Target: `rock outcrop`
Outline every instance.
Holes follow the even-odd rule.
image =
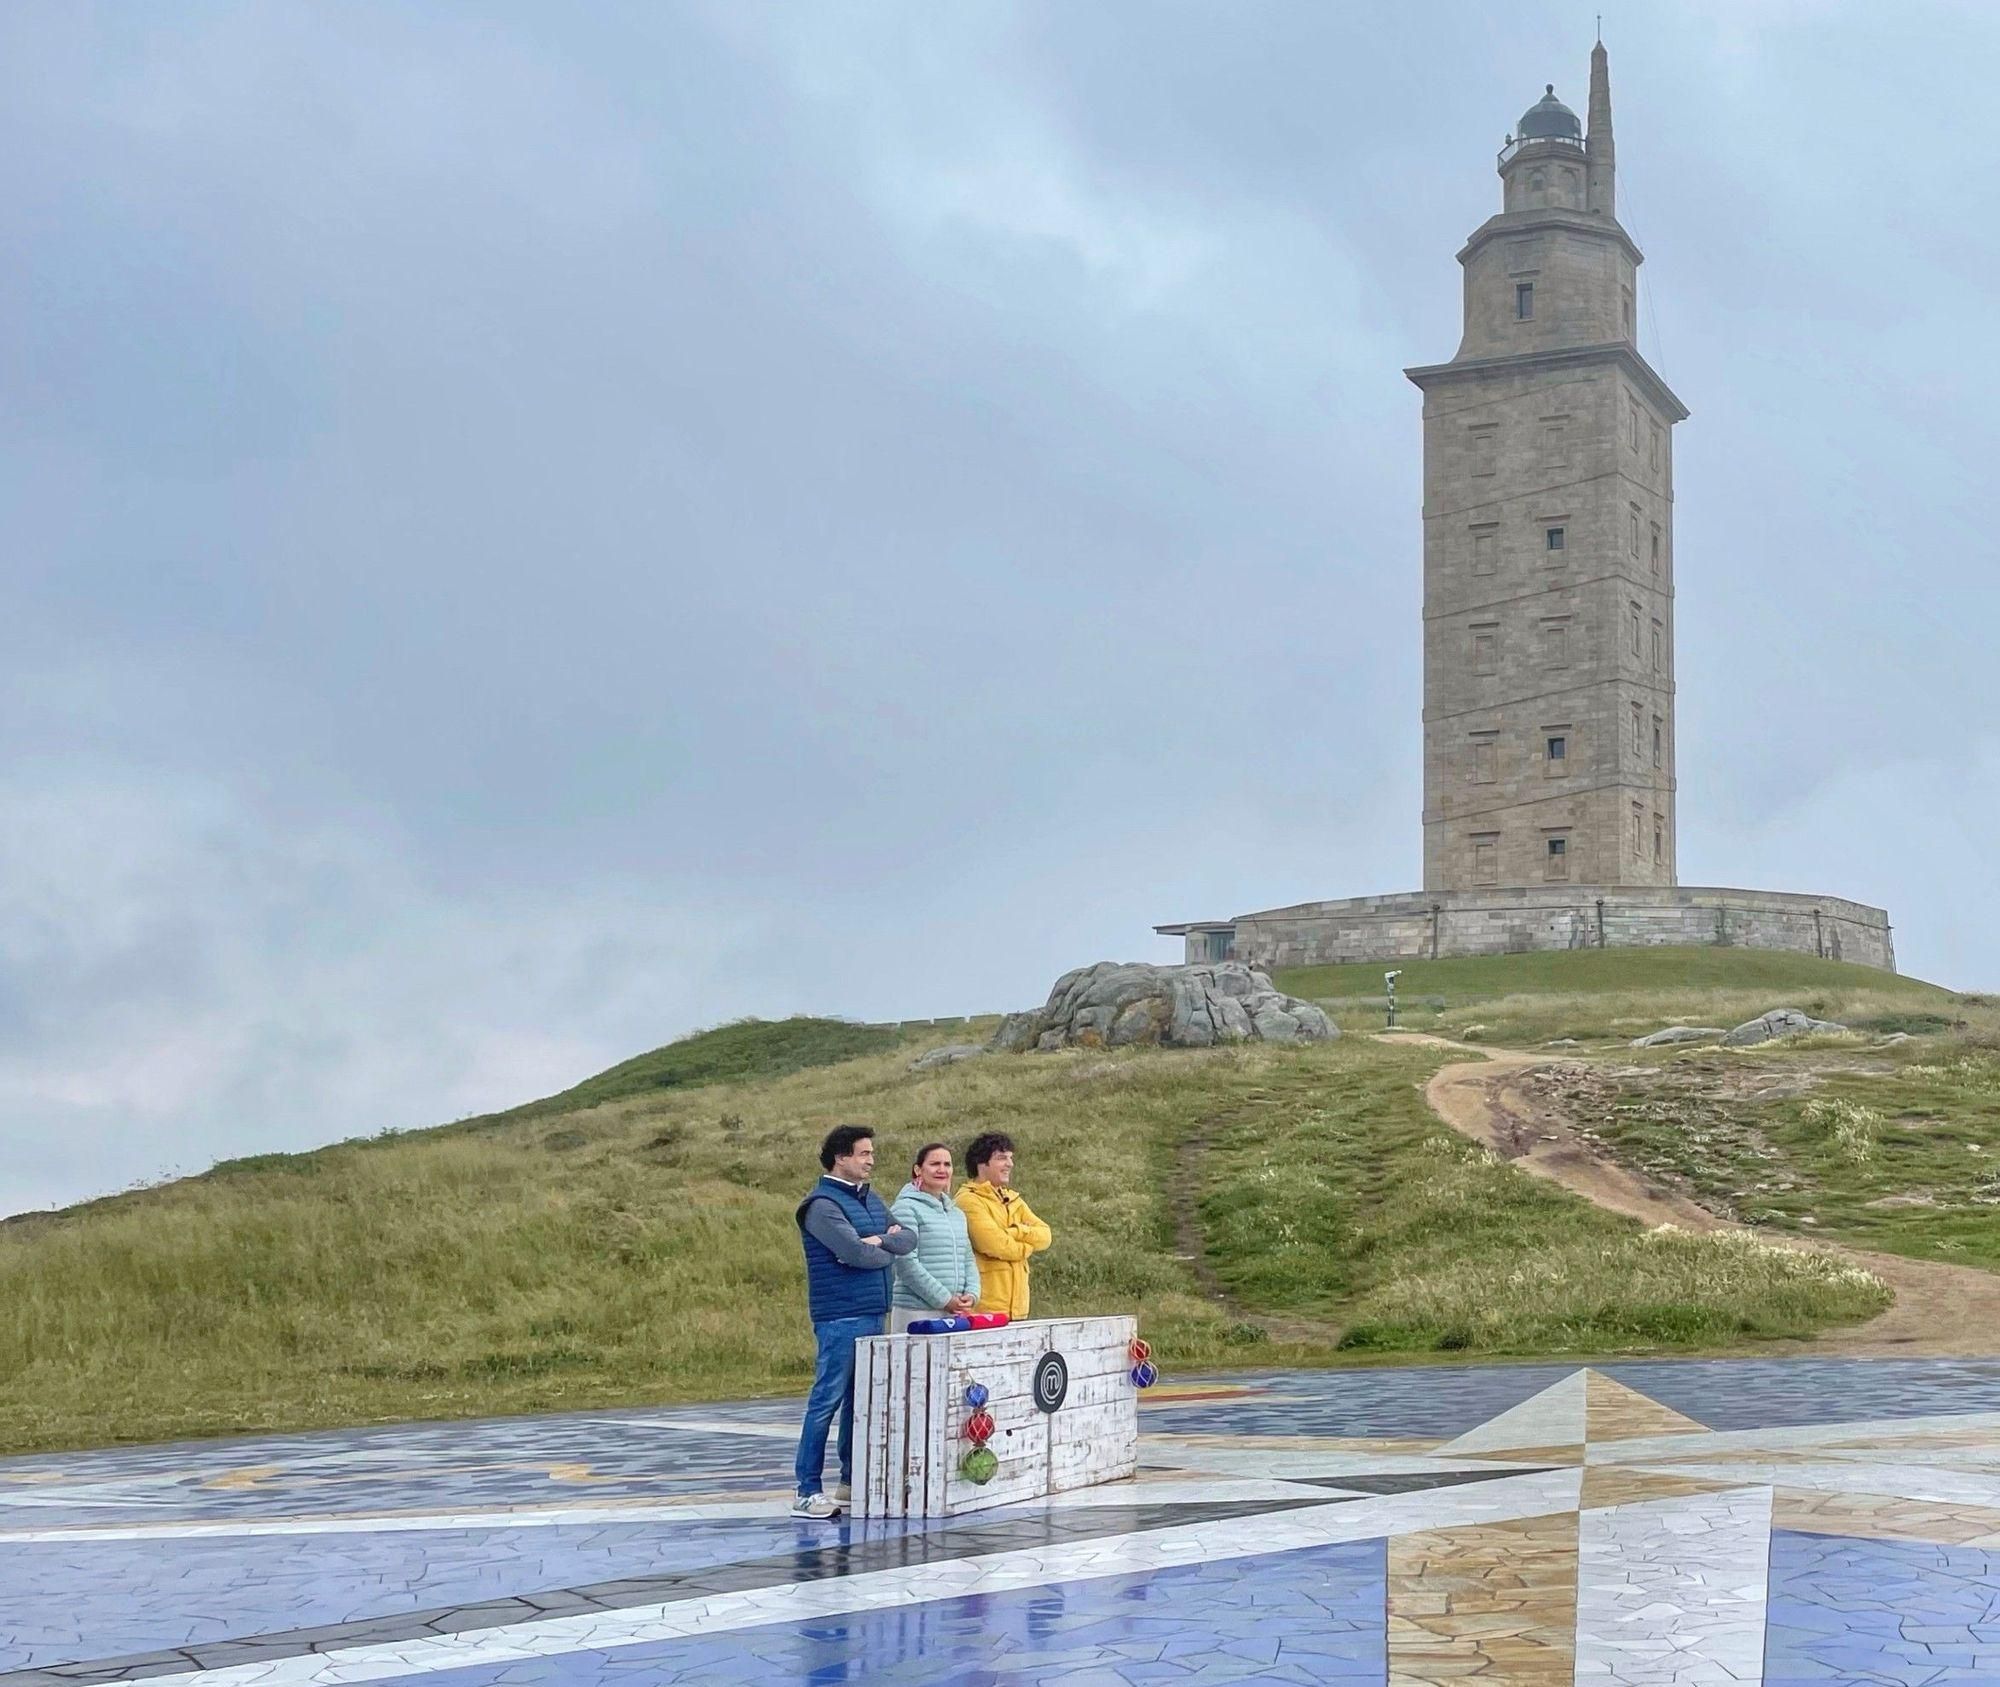
[[[1105,962],[1074,970],[1058,980],[1043,1008],[1008,1016],[990,1045],[1000,1051],[1139,1045],[1197,1048],[1238,1041],[1315,1042],[1336,1039],[1339,1030],[1319,1007],[1276,990],[1267,975],[1237,963],[1176,966]]]
[[[985,1044],[957,1044],[944,1046],[926,1051],[909,1062],[909,1070],[913,1072],[925,1072],[980,1056],[988,1052]]]
[[[1630,1047],[1641,1048],[1663,1046],[1726,1037],[1725,1028],[1677,1025],[1631,1040]]]
[[[1751,1045],[1812,1032],[1844,1032],[1847,1028],[1839,1023],[1812,1018],[1796,1008],[1776,1008],[1727,1032],[1721,1039],[1723,1046],[1736,1047]]]

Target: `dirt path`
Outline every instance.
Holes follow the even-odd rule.
[[[1678,1191],[1622,1166],[1580,1138],[1569,1124],[1522,1081],[1527,1073],[1557,1064],[1551,1057],[1516,1050],[1486,1050],[1424,1034],[1402,1033],[1392,1039],[1462,1050],[1475,1058],[1442,1066],[1426,1085],[1426,1102],[1443,1121],[1531,1175],[1544,1177],[1605,1208],[1652,1226],[1668,1222],[1697,1233],[1747,1228],[1710,1212]],[[1762,1239],[1827,1254],[1861,1265],[1883,1281],[1896,1296],[1891,1308],[1866,1323],[1807,1342],[1773,1344],[1771,1350],[1853,1356],[1975,1356],[1992,1354],[2000,1327],[2000,1275],[1973,1268],[1858,1250],[1829,1242],[1799,1240],[1758,1231]]]

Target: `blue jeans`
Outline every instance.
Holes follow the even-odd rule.
[[[821,1492],[827,1439],[832,1420],[838,1414],[837,1452],[841,1482],[852,1482],[853,1400],[856,1340],[883,1334],[882,1316],[835,1319],[814,1324],[817,1347],[815,1378],[806,1406],[795,1465],[797,1491],[801,1497]]]

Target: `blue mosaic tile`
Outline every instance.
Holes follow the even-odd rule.
[[[787,1438],[727,1434],[582,1414],[507,1422],[408,1425],[382,1429],[191,1443],[0,1461],[0,1527],[31,1527],[50,1520],[49,1499],[68,1479],[88,1489],[59,1513],[64,1525],[368,1513],[385,1509],[470,1510],[501,1504],[551,1504],[675,1498],[711,1490],[790,1489],[794,1446]],[[276,1473],[232,1488],[209,1486],[219,1474],[275,1465]]]
[[[1172,1377],[1174,1384],[1254,1389],[1253,1397],[1159,1407],[1142,1413],[1142,1426],[1158,1432],[1270,1435],[1451,1437],[1462,1433],[1574,1373],[1577,1363],[1242,1373]],[[1764,1428],[2000,1410],[2000,1360],[1892,1360],[1788,1358],[1765,1360],[1676,1360],[1594,1363],[1594,1369],[1716,1430]]]
[[[714,1522],[632,1523],[66,1543],[0,1543],[0,1669],[16,1669],[469,1605],[513,1595],[692,1570],[941,1528],[941,1520],[803,1523],[779,1516]]]
[[[1166,1682],[1339,1683],[1360,1687],[1386,1682],[1386,1544],[1377,1540],[949,1599],[656,1644],[570,1653],[546,1659],[390,1678],[414,1687],[586,1687],[627,1682],[676,1687],[765,1679],[818,1684],[872,1683],[887,1687],[1003,1681],[1014,1687],[1105,1682],[1120,1687]]]
[[[1963,1687],[2000,1684],[2000,1551],[1924,1542],[1869,1540],[1776,1530],[1772,1533],[1766,1628],[1765,1687],[1822,1687],[1831,1682]]]

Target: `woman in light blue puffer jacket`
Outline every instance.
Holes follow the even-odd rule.
[[[978,1266],[970,1244],[965,1217],[951,1199],[953,1163],[950,1147],[940,1142],[925,1145],[916,1156],[911,1179],[892,1204],[892,1217],[917,1237],[915,1249],[895,1260],[889,1334],[904,1333],[912,1320],[974,1311],[980,1292]]]

